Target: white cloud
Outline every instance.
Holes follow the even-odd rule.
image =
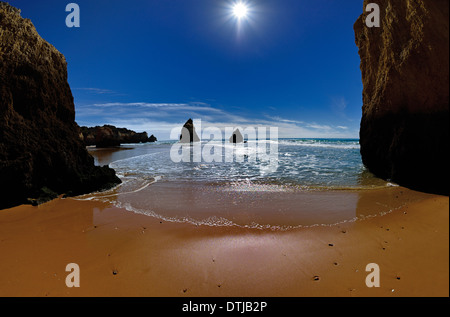
[[[108,124],[131,129],[138,132],[145,131],[158,137],[159,140],[166,140],[170,139],[170,133],[173,128],[181,128],[185,121],[189,118],[202,120],[202,127],[214,126],[223,130],[227,127],[277,127],[279,131],[279,138],[285,138],[289,137],[300,138],[354,138],[358,133],[343,126],[333,127],[325,124],[309,123],[302,121],[273,116],[264,115],[263,118],[256,118],[246,117],[217,108],[203,102],[181,103],[151,103],[141,102],[123,103],[115,102],[113,103],[100,103],[77,106],[76,112],[77,116],[77,122],[81,125],[99,125]]]
[[[289,123],[300,124],[304,124],[304,122],[302,121],[293,120],[289,119],[285,119],[278,116],[272,116],[266,115],[266,118],[279,122]]]
[[[78,90],[85,91],[96,94],[117,94],[117,93],[113,91],[108,89],[94,88],[72,88],[72,90]]]
[[[321,125],[314,123],[310,123],[312,124],[307,124],[306,127],[314,129],[315,129],[323,130],[328,131],[333,129],[329,126],[327,125]]]

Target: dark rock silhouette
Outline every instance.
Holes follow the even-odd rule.
[[[184,125],[181,132],[180,139],[180,143],[189,143],[196,142],[200,141],[200,140],[195,130],[194,124],[192,119],[189,119]]]
[[[76,195],[112,187],[121,182],[113,170],[106,166],[102,167],[95,166],[93,157],[89,155],[80,137],[80,130],[76,123],[73,97],[67,81],[67,65],[64,56],[39,36],[31,21],[20,16],[20,11],[4,2],[0,2],[0,172],[2,184],[0,203],[0,209],[26,203],[38,204],[54,198],[60,194]]]
[[[157,139],[153,134],[148,138],[148,142],[157,142]]]
[[[379,0],[381,27],[368,28],[365,24],[367,13],[363,14],[354,25],[356,43],[359,48],[363,86],[363,113],[360,132],[361,153],[363,161],[370,171],[382,178],[391,180],[401,185],[422,191],[439,193],[448,195],[449,189],[449,41],[449,0],[419,0],[413,1]],[[364,7],[372,1],[365,0]]]
[[[112,128],[107,126],[102,126],[104,127],[98,127],[96,130],[95,138],[95,142],[96,146],[101,148],[108,147],[120,146],[120,141],[117,134],[114,133]]]
[[[81,127],[82,137],[84,142],[86,146],[96,145],[96,147],[115,147],[125,143],[141,143],[156,142],[157,140],[155,136],[148,137],[147,132],[137,133],[134,131],[123,128],[117,128],[111,125],[105,125],[101,127],[100,126],[92,127]]]
[[[233,133],[229,140],[231,142],[229,143],[234,143],[234,144],[238,143],[242,143],[244,142],[244,138],[241,133],[239,129],[236,129]]]

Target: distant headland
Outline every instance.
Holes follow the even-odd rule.
[[[83,141],[86,146],[92,146],[94,145],[99,148],[102,147],[114,147],[119,146],[126,143],[149,143],[156,142],[157,138],[152,134],[149,138],[147,132],[138,133],[134,131],[124,128],[118,128],[114,126],[110,125],[103,125],[105,126],[87,127],[84,126],[80,128],[81,130],[80,137]]]

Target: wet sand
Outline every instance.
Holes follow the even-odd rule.
[[[87,149],[90,154],[94,157],[95,164],[100,166],[107,165],[113,161],[119,159],[129,157],[126,152],[129,151],[134,150],[134,147],[130,146],[121,146],[109,148],[97,148],[94,146],[88,146]]]
[[[234,296],[344,296],[449,296],[449,197],[417,193],[401,188],[396,188],[407,194],[399,208],[382,216],[364,217],[366,211],[370,215],[375,202],[382,205],[386,198],[384,191],[360,191],[357,203],[358,220],[333,225],[305,227],[283,231],[279,230],[199,226],[187,223],[174,223],[116,208],[106,203],[68,199],[58,199],[38,207],[22,206],[0,211],[0,296]],[[380,268],[381,288],[368,288],[364,282],[368,273],[365,269],[368,263],[377,263]],[[68,274],[65,270],[67,263],[77,263],[80,268],[80,288],[66,288],[65,279]]]

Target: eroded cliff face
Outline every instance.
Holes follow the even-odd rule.
[[[75,120],[74,100],[67,79],[67,65],[64,56],[39,36],[31,21],[20,16],[20,11],[5,3],[0,1],[0,171],[2,186],[0,202],[0,209],[24,203],[37,203],[53,198],[58,194],[79,194],[110,187],[120,182],[113,170],[107,167],[94,167],[94,160],[87,152],[79,136],[80,132]]]
[[[134,131],[124,128],[118,128],[114,126],[110,125],[105,125],[101,127],[100,126],[92,127],[81,127],[82,137],[86,146],[90,146],[95,145],[100,148],[103,147],[114,147],[119,146],[126,143],[141,143],[156,142],[157,138],[152,134],[149,138],[147,132],[138,133]]]
[[[356,43],[359,48],[363,85],[363,113],[360,132],[361,153],[364,164],[376,175],[385,179],[390,179],[402,185],[420,190],[445,194],[449,193],[449,151],[449,0],[383,0],[371,1],[365,0],[364,9],[368,3],[377,3],[380,8],[381,27],[368,28],[364,22],[368,13],[363,14],[354,25]]]

